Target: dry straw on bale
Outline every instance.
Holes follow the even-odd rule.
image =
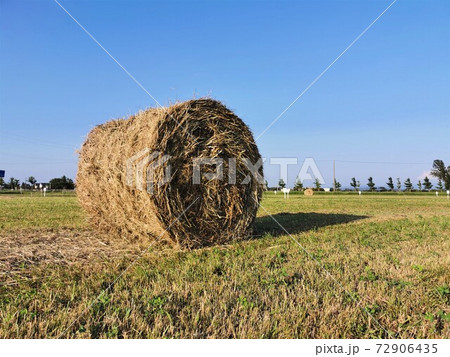
[[[309,188],[308,188],[304,191],[304,195],[306,196],[310,196],[314,195],[314,193],[313,189]]]
[[[102,230],[128,238],[142,238],[189,248],[223,243],[249,235],[262,195],[262,187],[246,167],[242,159],[247,158],[254,164],[261,158],[251,132],[241,119],[219,102],[211,99],[192,100],[165,108],[149,109],[127,119],[114,120],[94,128],[89,134],[80,151],[77,178],[77,190],[79,199],[94,226]],[[171,166],[171,180],[160,185],[154,183],[152,193],[148,193],[145,184],[143,190],[138,189],[135,182],[127,181],[127,160],[140,152],[157,152],[161,155],[171,155],[167,162],[153,170],[152,182],[162,182],[167,166]],[[193,184],[193,158],[223,158],[224,180],[209,180],[203,175],[200,184]],[[236,158],[236,184],[229,183],[228,176],[233,166],[229,166],[229,158]],[[200,167],[202,172],[215,171],[214,165],[205,165]],[[241,183],[248,174],[252,178],[248,184]],[[144,183],[150,179],[144,176]]]

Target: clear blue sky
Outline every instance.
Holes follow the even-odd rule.
[[[171,101],[209,95],[222,101],[245,121],[257,137],[392,1],[71,1],[61,0],[61,4],[164,106]],[[345,187],[354,175],[364,184],[371,175],[378,186],[384,185],[388,176],[417,179],[438,157],[450,165],[450,25],[450,1],[399,0],[375,24],[295,105],[257,142],[264,157],[297,157],[300,163],[306,156],[315,158],[329,187],[332,181],[332,159],[337,159],[337,178]],[[0,143],[0,169],[5,169],[7,178],[13,176],[22,180],[32,174],[41,182],[62,174],[75,177],[77,157],[74,152],[91,128],[112,118],[123,117],[156,103],[124,73],[54,1],[2,1],[0,5]],[[277,166],[265,168],[270,185],[277,181]],[[300,169],[299,165],[289,168],[289,186]],[[404,164],[382,164],[377,162],[399,162]]]

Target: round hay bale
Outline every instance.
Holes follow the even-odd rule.
[[[92,224],[99,229],[129,239],[142,238],[188,248],[224,243],[234,239],[241,239],[249,235],[262,196],[263,186],[250,171],[245,163],[246,157],[254,166],[261,157],[251,132],[241,119],[219,102],[211,99],[201,99],[184,102],[165,108],[152,108],[125,119],[114,120],[95,127],[89,134],[80,151],[77,178],[77,195]],[[195,184],[193,177],[195,173],[193,162],[195,158],[223,159],[223,165],[201,165],[200,184]],[[218,166],[223,169],[223,179],[209,179],[206,175],[217,171]],[[236,178],[235,183],[228,178],[234,174]],[[257,172],[263,174],[261,165]],[[247,178],[248,183],[241,183]]]
[[[308,188],[304,191],[304,195],[306,196],[310,196],[314,195],[314,193],[313,189],[309,188]]]

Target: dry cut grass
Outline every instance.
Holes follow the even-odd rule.
[[[26,198],[0,199],[0,338],[56,338],[162,338],[361,338],[395,337],[410,338],[450,338],[450,298],[450,203],[446,199],[429,196],[384,196],[294,195],[288,200],[268,193],[261,203],[293,236],[287,235],[264,209],[260,209],[254,239],[192,251],[151,250],[131,268],[125,270],[145,247],[113,240],[88,230],[75,198]]]

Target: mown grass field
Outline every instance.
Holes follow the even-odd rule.
[[[0,195],[0,338],[287,338],[450,338],[450,200],[432,195],[340,195],[326,194],[309,197],[293,194],[289,200],[270,193],[265,195],[258,216],[253,239],[227,245],[191,251],[147,248],[147,243],[129,243],[91,231],[75,197]],[[290,236],[269,216],[269,212],[288,231]]]

